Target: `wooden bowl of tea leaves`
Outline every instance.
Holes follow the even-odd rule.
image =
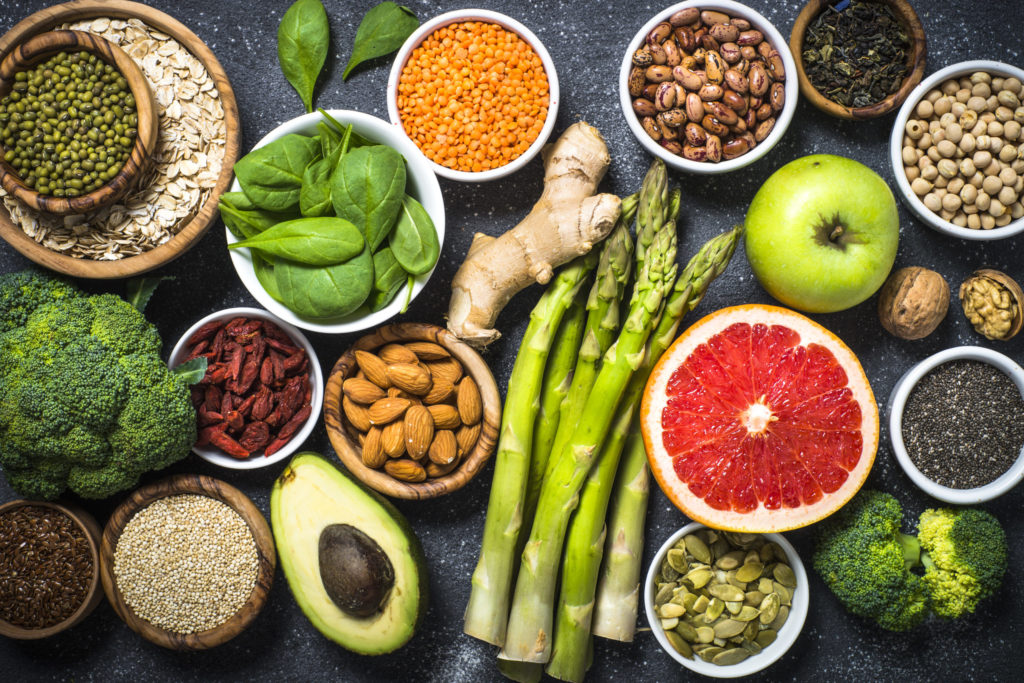
[[[835,117],[850,120],[865,120],[880,117],[898,108],[923,77],[926,58],[926,41],[923,26],[907,0],[810,0],[797,17],[790,38],[790,45],[796,64],[800,91],[815,107]]]

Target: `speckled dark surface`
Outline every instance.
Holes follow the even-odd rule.
[[[471,681],[498,680],[493,649],[461,633],[461,619],[480,542],[492,467],[461,491],[433,502],[398,503],[422,541],[430,569],[431,603],[422,626],[407,648],[375,659],[352,654],[324,639],[300,613],[279,571],[267,606],[246,632],[214,651],[181,655],[141,641],[104,603],[79,627],[43,642],[0,641],[0,680],[222,680]],[[986,507],[1001,518],[1011,539],[1010,572],[1001,591],[973,616],[954,623],[933,622],[909,634],[890,634],[845,613],[814,573],[811,577],[811,608],[802,634],[787,656],[759,676],[759,680],[1012,680],[1024,665],[1024,591],[1019,570],[1024,564],[1024,485]],[[504,11],[528,25],[552,52],[563,92],[556,133],[580,118],[597,126],[607,139],[614,161],[603,188],[623,195],[635,190],[650,160],[628,130],[618,105],[616,79],[624,46],[662,3],[486,0],[478,6]],[[276,66],[275,34],[286,0],[162,0],[151,3],[189,25],[215,52],[230,76],[242,114],[245,149],[282,121],[302,113],[301,103]],[[841,154],[864,162],[893,183],[886,147],[893,116],[869,123],[841,123],[800,102],[794,122],[777,148],[752,167],[711,179],[673,175],[684,191],[679,252],[687,257],[707,238],[740,221],[758,186],[782,163],[812,152]],[[441,323],[448,296],[448,285],[475,231],[498,234],[522,217],[540,190],[541,164],[535,159],[523,172],[485,186],[442,181],[449,228],[440,263],[427,289],[403,319]],[[878,326],[874,298],[852,310],[815,318],[844,339],[861,358],[882,408],[897,378],[915,362],[943,348],[965,344],[991,346],[1024,363],[1024,335],[1010,343],[992,343],[977,337],[955,305],[936,333],[921,342],[905,342],[889,336]],[[1024,59],[1018,0],[915,3],[926,30],[929,50],[927,73],[965,59],[993,59],[1020,64]],[[193,321],[218,308],[255,304],[234,275],[219,221],[196,248],[160,272],[178,279],[160,288],[147,309],[166,341],[166,351]],[[954,289],[974,269],[985,264],[1024,278],[1024,238],[992,243],[963,242],[933,233],[900,205],[902,232],[897,266],[920,265],[939,270]],[[386,118],[384,86],[391,61],[383,58],[358,70],[347,84],[340,77],[359,20],[370,0],[325,0],[332,28],[331,67],[316,95],[319,106],[355,109]],[[688,675],[662,651],[650,634],[642,631],[631,645],[597,639],[590,681],[677,680]],[[505,335],[486,355],[503,391],[518,342],[540,289],[535,287],[517,296],[498,321]],[[740,252],[690,320],[721,307],[746,302],[769,302]],[[884,435],[869,483],[894,493],[905,503],[908,519],[934,503],[914,487],[898,467]],[[240,487],[268,514],[270,486],[283,466],[248,472],[221,470],[192,456],[168,471],[209,473]],[[646,558],[686,519],[656,490],[650,504]],[[802,3],[753,0],[747,3],[764,13],[787,37]],[[4,0],[0,5],[0,31],[49,4],[44,0]],[[325,372],[355,337],[311,335]],[[460,7],[452,2],[407,2],[421,19]],[[0,271],[18,270],[29,263],[7,245],[0,245]],[[812,549],[811,531],[787,533],[806,561]],[[121,497],[87,505],[103,523]],[[310,449],[331,453],[322,425],[305,444]],[[0,480],[0,502],[17,496]],[[120,292],[119,282],[97,287]]]

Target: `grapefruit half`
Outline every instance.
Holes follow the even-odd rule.
[[[647,384],[642,405],[642,429],[651,469],[662,490],[688,517],[717,529],[750,532],[773,532],[802,527],[824,518],[844,505],[864,483],[876,455],[879,433],[878,411],[870,385],[856,356],[839,338],[813,321],[789,309],[763,305],[742,305],[719,310],[698,321],[681,335],[659,360]]]

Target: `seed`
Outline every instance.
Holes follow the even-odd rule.
[[[692,642],[696,642],[698,639],[697,629],[690,624],[684,621],[680,621],[677,625],[674,630],[687,641]]]
[[[691,570],[684,578],[689,581],[696,590],[703,587],[712,579],[712,573],[710,569],[702,568]]]
[[[706,626],[696,627],[697,642],[704,643],[711,643],[715,637],[715,633],[712,627]]]
[[[735,616],[736,620],[748,622],[758,617],[759,615],[759,610],[753,606],[743,605],[740,610]]]
[[[783,605],[779,610],[778,614],[774,620],[769,625],[768,623],[769,628],[777,632],[780,630],[787,620],[789,615],[789,607]]]
[[[703,617],[706,623],[711,624],[722,614],[725,608],[725,604],[720,598],[714,597],[709,603]]]
[[[681,573],[684,573],[688,571],[688,564],[685,558],[686,554],[684,550],[674,548],[668,551],[667,556],[667,561],[672,568]]]
[[[659,621],[663,630],[668,631],[675,629],[679,622],[679,618],[670,618],[664,619],[664,618]]]
[[[693,651],[689,643],[674,631],[668,629],[665,633],[667,639],[674,649],[683,656],[691,660],[693,656]]]
[[[701,613],[705,612],[710,602],[709,597],[702,595],[697,597],[695,602],[693,606],[693,611],[696,613]]]
[[[759,619],[762,624],[767,625],[774,621],[779,611],[781,603],[779,595],[776,592],[765,596],[759,606],[760,614]]]
[[[715,655],[712,660],[714,664],[723,666],[736,664],[743,661],[750,656],[750,652],[741,647],[730,648]]]
[[[715,636],[721,638],[728,638],[739,635],[746,627],[746,623],[728,618],[727,620],[720,622],[713,627]]]
[[[711,564],[711,555],[708,547],[697,535],[689,534],[684,539],[685,547],[697,560],[705,564]]]
[[[787,587],[796,587],[796,577],[792,570],[788,565],[780,563],[775,566],[773,573],[775,579]]]
[[[734,601],[741,601],[745,598],[743,591],[736,587],[728,584],[717,584],[709,586],[709,592],[715,597],[727,602]]]
[[[669,601],[673,594],[674,584],[675,583],[668,582],[664,583],[660,583],[655,598],[655,605],[660,607],[660,606]]]
[[[765,648],[772,644],[777,638],[777,631],[770,629],[762,629],[758,634],[754,641],[762,648]]]
[[[659,609],[659,616],[664,619],[679,617],[683,615],[686,610],[681,606],[670,602],[662,605]]]

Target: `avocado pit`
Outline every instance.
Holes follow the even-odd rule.
[[[360,530],[350,525],[337,523],[326,526],[321,532],[318,543],[320,576],[325,590],[336,606],[348,615],[364,618],[371,617],[383,610],[387,602],[395,582],[394,569],[389,558],[377,542]]]

